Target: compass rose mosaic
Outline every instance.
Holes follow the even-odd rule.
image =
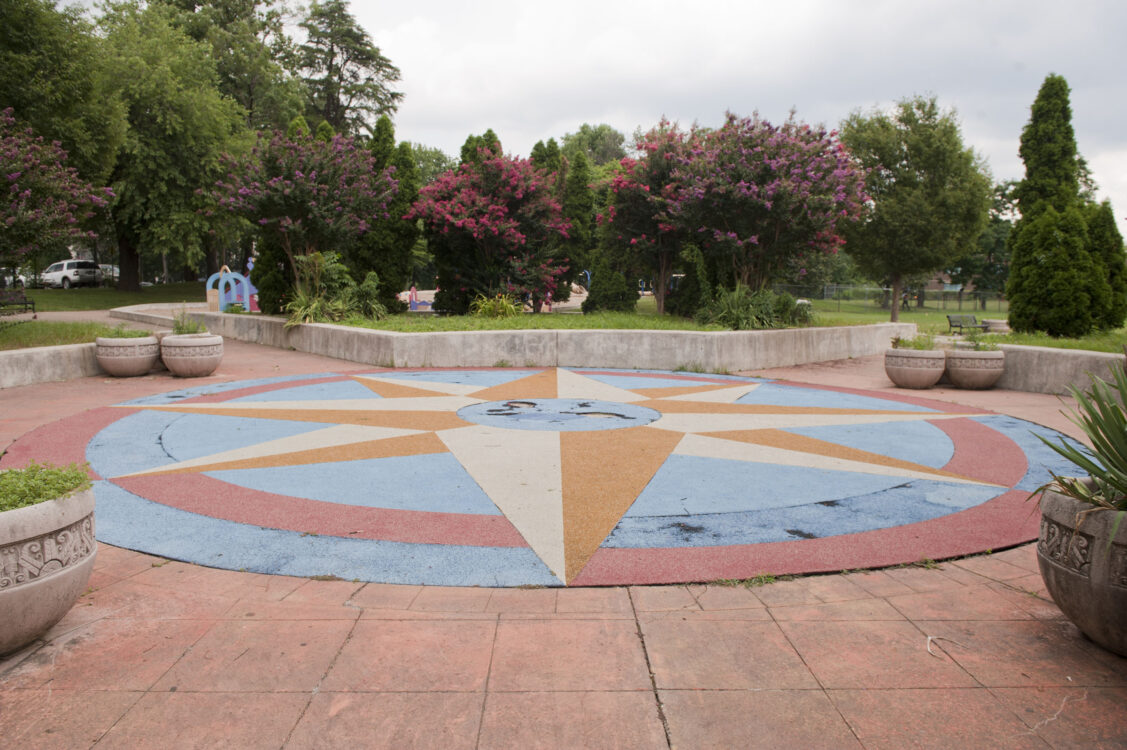
[[[270,573],[401,583],[498,586],[600,585],[705,580],[893,564],[1000,548],[1036,537],[1036,511],[1027,494],[1066,466],[1033,435],[1058,433],[1010,417],[901,394],[887,395],[731,376],[645,371],[540,368],[512,369],[387,370],[363,374],[300,376],[183,390],[98,409],[22,438],[80,445],[96,474],[97,538],[111,544],[210,566]]]

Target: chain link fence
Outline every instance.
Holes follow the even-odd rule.
[[[827,285],[820,287],[796,285],[776,285],[773,289],[777,292],[785,292],[795,297],[825,301],[817,306],[824,310],[865,313],[891,309],[892,288],[838,285]],[[904,293],[900,301],[901,309],[906,311],[921,310],[979,313],[1008,313],[1008,303],[999,292],[974,292],[939,290],[913,290]]]

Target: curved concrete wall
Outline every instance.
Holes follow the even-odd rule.
[[[893,337],[915,335],[915,324],[880,324],[852,327],[716,332],[652,330],[526,330],[402,333],[323,324],[308,324],[285,329],[283,319],[258,315],[231,315],[188,309],[189,316],[202,320],[211,332],[243,341],[293,349],[349,361],[388,367],[529,366],[569,366],[656,369],[685,369],[718,372],[768,368],[862,356],[884,352]],[[158,319],[154,310],[124,308],[113,311],[113,316],[165,325],[168,318]]]

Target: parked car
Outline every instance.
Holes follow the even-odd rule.
[[[9,270],[0,274],[0,288],[11,288],[15,289],[24,288],[27,283],[27,277],[22,273],[17,272],[14,277]]]
[[[115,284],[119,275],[119,270],[118,265],[102,264],[99,266],[103,275],[103,280],[108,284]]]
[[[45,270],[42,275],[42,281],[45,287],[60,287],[65,289],[74,286],[87,285],[98,286],[102,280],[102,271],[95,262],[88,260],[68,260],[54,263]]]

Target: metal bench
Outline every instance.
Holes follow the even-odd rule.
[[[949,333],[956,330],[959,334],[963,333],[965,328],[977,329],[985,332],[988,328],[987,324],[978,322],[975,315],[967,314],[948,314],[947,317],[949,324]]]

